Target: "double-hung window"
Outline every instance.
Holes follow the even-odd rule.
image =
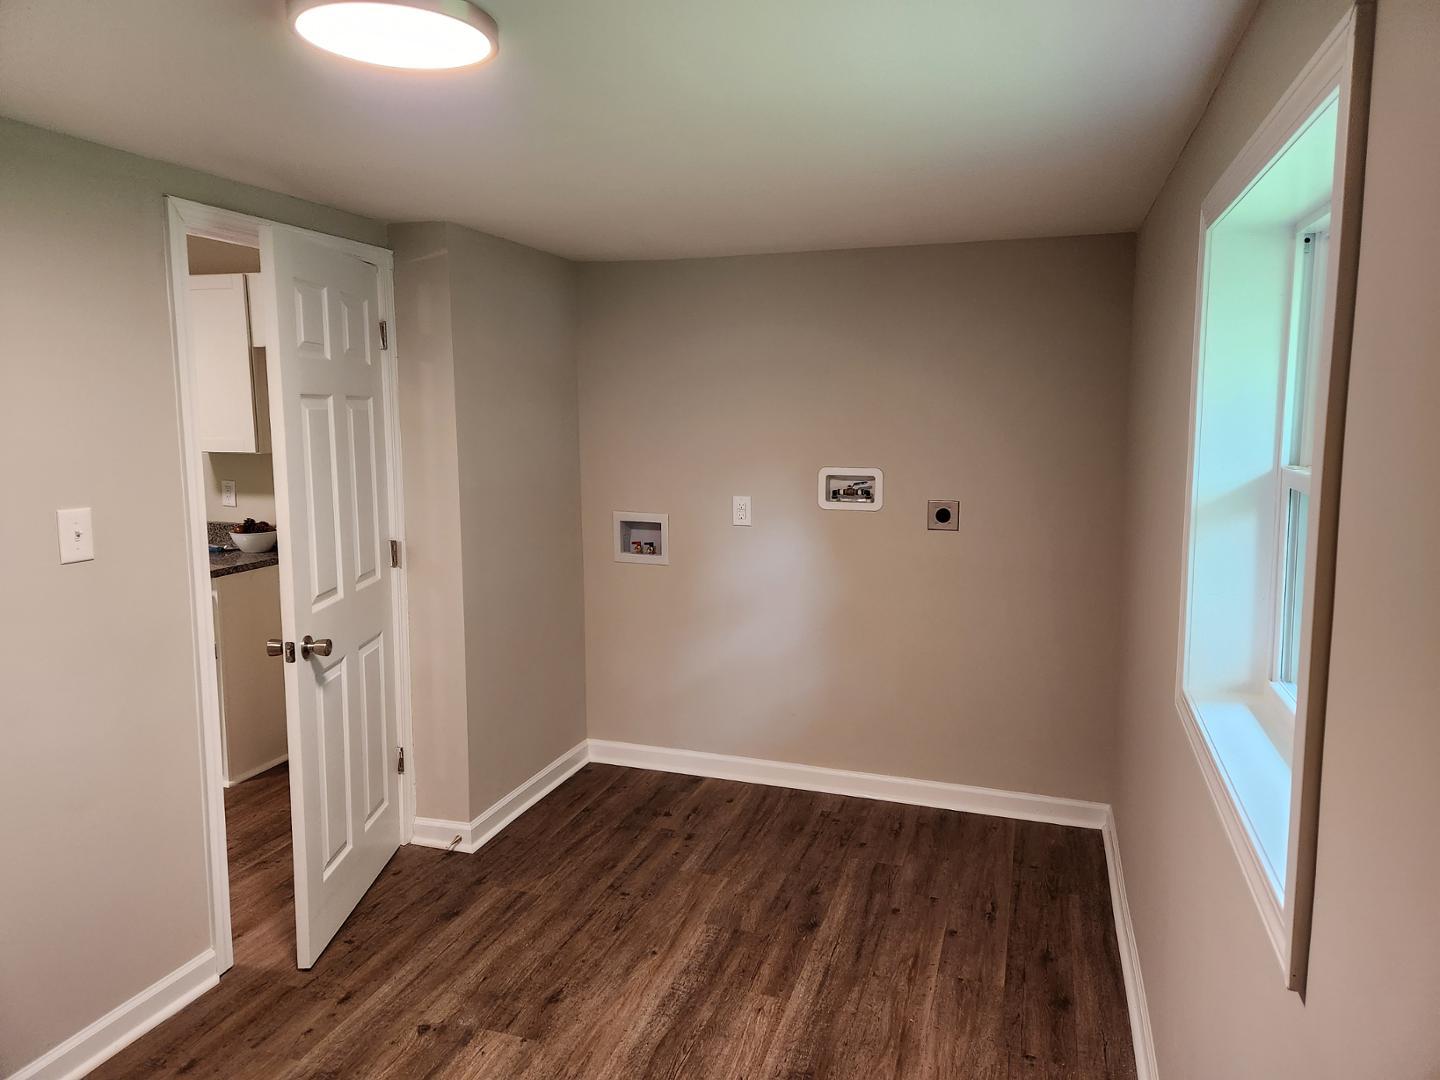
[[[1202,207],[1185,556],[1185,585],[1177,676],[1177,708],[1290,987],[1303,990],[1308,951],[1318,812],[1318,775],[1329,647],[1343,411],[1358,235],[1358,150],[1365,122],[1356,72],[1367,72],[1373,9],[1354,8],[1216,185]]]

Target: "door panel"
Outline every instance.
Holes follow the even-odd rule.
[[[367,329],[374,315],[373,309],[367,299],[347,293],[341,292],[338,298],[341,315],[340,324],[343,329],[342,347],[345,360],[351,363],[370,364],[371,360],[369,347],[370,343]]]
[[[339,566],[341,561],[338,531],[335,525],[339,512],[334,440],[333,401],[329,396],[304,395],[301,400],[304,436],[303,492],[308,503],[306,541],[310,556],[311,610],[315,610],[340,594]]]
[[[325,314],[325,289],[322,285],[297,279],[293,284],[294,319],[296,331],[294,337],[297,354],[310,357],[326,355]]]
[[[362,647],[358,654],[362,682],[360,698],[362,713],[359,727],[363,741],[364,779],[364,819],[367,830],[373,825],[374,819],[386,809],[390,800],[390,772],[385,734],[387,729],[386,684],[384,665],[385,637],[381,635]]]
[[[384,395],[378,341],[379,277],[376,267],[295,230],[273,225],[261,242],[273,307],[271,314],[271,408],[276,449],[276,495],[281,554],[282,618],[286,638],[297,642],[297,662],[286,665],[295,874],[297,954],[300,967],[310,967],[400,844],[400,803],[394,750],[398,744],[389,560],[383,557],[384,523],[389,520]],[[304,636],[332,642],[329,655],[298,655]]]
[[[320,764],[322,820],[320,829],[323,859],[322,874],[327,877],[338,860],[350,849],[352,838],[350,828],[350,780],[348,762],[348,739],[346,679],[346,664],[343,659],[318,677],[316,725],[319,737],[317,747]]]
[[[379,567],[381,562],[379,508],[376,496],[378,467],[374,452],[374,408],[372,399],[350,397],[346,402],[349,421],[349,435],[353,451],[350,458],[353,517],[352,542],[353,565],[356,573],[355,584],[357,588],[379,580]]]

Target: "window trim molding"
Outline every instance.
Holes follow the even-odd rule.
[[[1177,713],[1289,988],[1305,995],[1313,908],[1324,718],[1328,680],[1343,437],[1353,322],[1375,18],[1374,0],[1359,0],[1338,24],[1208,193],[1199,212],[1190,401],[1175,689]],[[1316,415],[1312,472],[1301,647],[1303,676],[1297,689],[1292,765],[1291,800],[1283,901],[1276,896],[1243,810],[1233,796],[1186,686],[1193,570],[1192,543],[1197,437],[1200,416],[1209,230],[1250,189],[1332,95],[1338,95],[1335,175],[1321,345],[1313,375],[1326,392],[1325,408]]]

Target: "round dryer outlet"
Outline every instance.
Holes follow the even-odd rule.
[[[959,523],[959,505],[958,500],[930,500],[927,504],[927,529],[933,531],[958,531]]]

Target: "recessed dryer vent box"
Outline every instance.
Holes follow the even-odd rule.
[[[821,509],[877,511],[883,507],[883,472],[877,468],[825,467],[819,470],[818,502]]]
[[[626,511],[613,511],[614,559],[618,562],[663,565],[669,564],[668,514],[661,514]]]

